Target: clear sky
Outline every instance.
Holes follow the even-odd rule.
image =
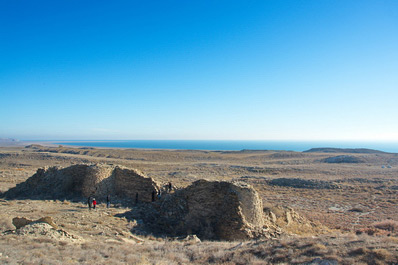
[[[215,1],[86,1],[78,0],[56,1],[39,1],[0,0],[0,137],[27,139],[204,139],[325,140],[398,140],[398,1],[321,0],[291,1],[278,0],[244,1],[219,0]]]

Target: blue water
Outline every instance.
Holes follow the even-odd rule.
[[[205,150],[236,151],[245,149],[254,150],[275,150],[298,151],[304,151],[313,148],[323,147],[344,148],[366,148],[389,152],[398,153],[398,142],[359,142],[305,141],[246,141],[212,140],[127,140],[121,140],[119,141],[56,141],[56,144],[67,145],[90,147],[125,148],[161,149],[198,150]]]

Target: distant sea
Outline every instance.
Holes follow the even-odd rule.
[[[50,141],[53,143],[61,145],[67,145],[85,147],[125,148],[159,149],[195,150],[208,150],[231,151],[237,151],[246,149],[251,150],[275,150],[298,151],[304,151],[313,148],[327,147],[338,148],[365,148],[378,150],[387,152],[398,153],[398,142],[363,142],[311,141],[272,141],[230,140],[114,140],[110,141],[106,140],[103,141],[95,140],[90,141],[86,140],[82,141],[68,141]]]

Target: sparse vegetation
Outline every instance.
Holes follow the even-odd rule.
[[[236,242],[198,241],[191,239],[158,237],[152,234],[133,234],[143,221],[121,217],[131,209],[118,203],[108,210],[101,201],[96,211],[89,212],[84,201],[64,200],[0,200],[0,263],[5,264],[168,264],[298,264],[327,261],[331,264],[393,264],[398,261],[397,238],[397,226],[398,214],[396,210],[398,159],[394,154],[358,153],[354,155],[367,163],[348,163],[336,164],[322,163],[322,159],[330,157],[330,153],[304,153],[263,151],[247,152],[172,151],[104,149],[36,146],[31,148],[0,148],[0,190],[5,191],[33,175],[40,166],[65,166],[84,163],[105,163],[118,164],[139,169],[160,182],[171,181],[175,186],[184,187],[201,178],[212,180],[238,180],[246,182],[255,187],[263,201],[265,212],[273,212],[277,221],[288,233],[277,238],[264,240]],[[75,240],[61,240],[42,235],[24,235],[8,231],[15,229],[11,221],[15,216],[21,216],[34,220],[44,216],[51,216],[60,229],[76,236]],[[338,189],[302,188],[280,185],[268,185],[269,180],[279,178],[308,180],[327,185],[336,185]],[[327,226],[328,230],[325,235],[312,223]],[[298,218],[292,211],[287,218],[288,206],[305,219]],[[390,164],[392,168],[382,169],[382,164]],[[289,223],[289,218],[295,221]]]
[[[375,228],[381,229],[392,232],[398,232],[398,221],[393,220],[389,219],[388,220],[384,220],[379,222],[376,222],[372,224]]]

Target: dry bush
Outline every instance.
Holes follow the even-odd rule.
[[[348,253],[349,256],[353,256],[364,255],[368,253],[369,251],[368,249],[363,247],[359,247],[359,248],[353,250]]]
[[[398,237],[390,236],[388,237],[386,237],[381,240],[381,242],[389,244],[389,243],[391,244],[398,245]]]
[[[376,249],[372,250],[368,250],[361,260],[369,264],[374,264],[378,265],[387,264],[395,264],[393,263],[392,263],[394,258],[392,254],[388,250],[382,249]]]
[[[382,260],[387,260],[391,258],[392,256],[392,255],[388,250],[384,249],[374,249],[376,250],[372,250],[369,254],[369,256],[371,256],[377,259]]]
[[[304,255],[309,256],[321,256],[325,255],[328,251],[324,244],[316,243],[308,248],[304,253]]]
[[[392,232],[398,231],[398,221],[393,220],[389,219],[373,223],[372,226],[376,227],[376,228]]]
[[[134,244],[114,242],[110,243],[99,241],[89,241],[79,244],[72,243],[64,244],[42,240],[34,240],[28,237],[24,238],[7,235],[7,239],[0,239],[0,251],[5,255],[12,255],[12,259],[15,263],[46,264],[159,264],[205,264],[209,263],[216,264],[304,264],[309,263],[316,259],[336,261],[340,264],[393,264],[394,259],[398,258],[395,241],[387,241],[377,237],[370,237],[366,235],[356,236],[354,242],[352,237],[320,237],[316,238],[294,237],[283,238],[272,240],[241,242],[213,242],[205,241],[194,244],[187,244],[187,242],[173,241],[165,241],[161,242],[148,240],[142,244]],[[0,257],[0,264],[6,261]]]
[[[353,208],[348,211],[351,212],[355,212],[360,213],[364,212],[364,210],[360,208],[356,207]]]
[[[365,227],[367,228],[362,228],[357,230],[356,233],[357,235],[366,234],[371,236],[376,235],[387,235],[387,232],[383,230],[378,229],[374,227]]]

